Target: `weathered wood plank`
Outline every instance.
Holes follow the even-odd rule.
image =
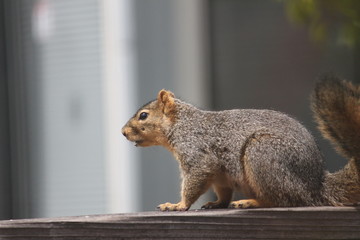
[[[207,210],[183,212],[150,212],[131,214],[98,215],[56,218],[34,219],[0,221],[0,239],[99,239],[117,239],[136,238],[140,239],[179,238],[218,239],[360,239],[360,207],[317,207],[315,208],[283,208],[240,210]]]

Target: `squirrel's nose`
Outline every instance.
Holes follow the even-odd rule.
[[[122,134],[126,137],[127,137],[127,133],[128,134],[125,128],[122,129]]]

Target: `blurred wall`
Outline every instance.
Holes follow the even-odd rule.
[[[14,217],[34,217],[72,215],[104,212],[104,182],[103,143],[101,80],[100,20],[97,1],[57,1],[10,1],[4,2],[8,12],[7,18],[8,64],[8,80],[10,84],[10,102],[13,124],[12,131],[13,139],[13,170]]]
[[[286,112],[300,120],[315,133],[331,170],[335,170],[345,163],[319,135],[312,121],[312,116],[309,106],[309,98],[315,79],[322,72],[333,71],[348,79],[353,79],[356,64],[353,51],[335,44],[317,45],[310,40],[306,29],[291,25],[285,16],[283,7],[278,1],[254,0],[13,0],[3,0],[0,7],[0,218],[41,217],[154,210],[158,204],[165,202],[177,202],[180,198],[180,178],[177,162],[170,153],[160,147],[136,148],[121,135],[121,128],[140,106],[156,97],[159,90],[165,88],[173,91],[177,96],[201,108],[216,110],[234,108],[270,108]],[[206,195],[193,206],[197,208],[212,196]]]

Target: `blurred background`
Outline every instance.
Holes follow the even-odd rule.
[[[359,53],[360,1],[354,0],[240,0],[0,0],[0,219],[44,217],[143,211],[154,210],[159,203],[179,201],[180,182],[177,163],[167,151],[159,147],[137,149],[121,135],[121,128],[142,104],[156,97],[157,92],[163,88],[170,89],[179,97],[201,108],[216,110],[235,108],[269,108],[286,112],[301,121],[314,133],[325,156],[328,169],[335,171],[344,165],[346,160],[336,154],[329,144],[322,139],[313,123],[309,100],[314,83],[321,73],[332,72],[354,82],[360,80]],[[209,192],[195,207],[214,196]]]

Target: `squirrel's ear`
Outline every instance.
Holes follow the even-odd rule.
[[[170,91],[164,90],[164,89],[160,91],[159,91],[157,99],[160,105],[163,109],[164,114],[165,113],[168,113],[173,110],[174,110],[175,106],[175,98],[174,94]]]

